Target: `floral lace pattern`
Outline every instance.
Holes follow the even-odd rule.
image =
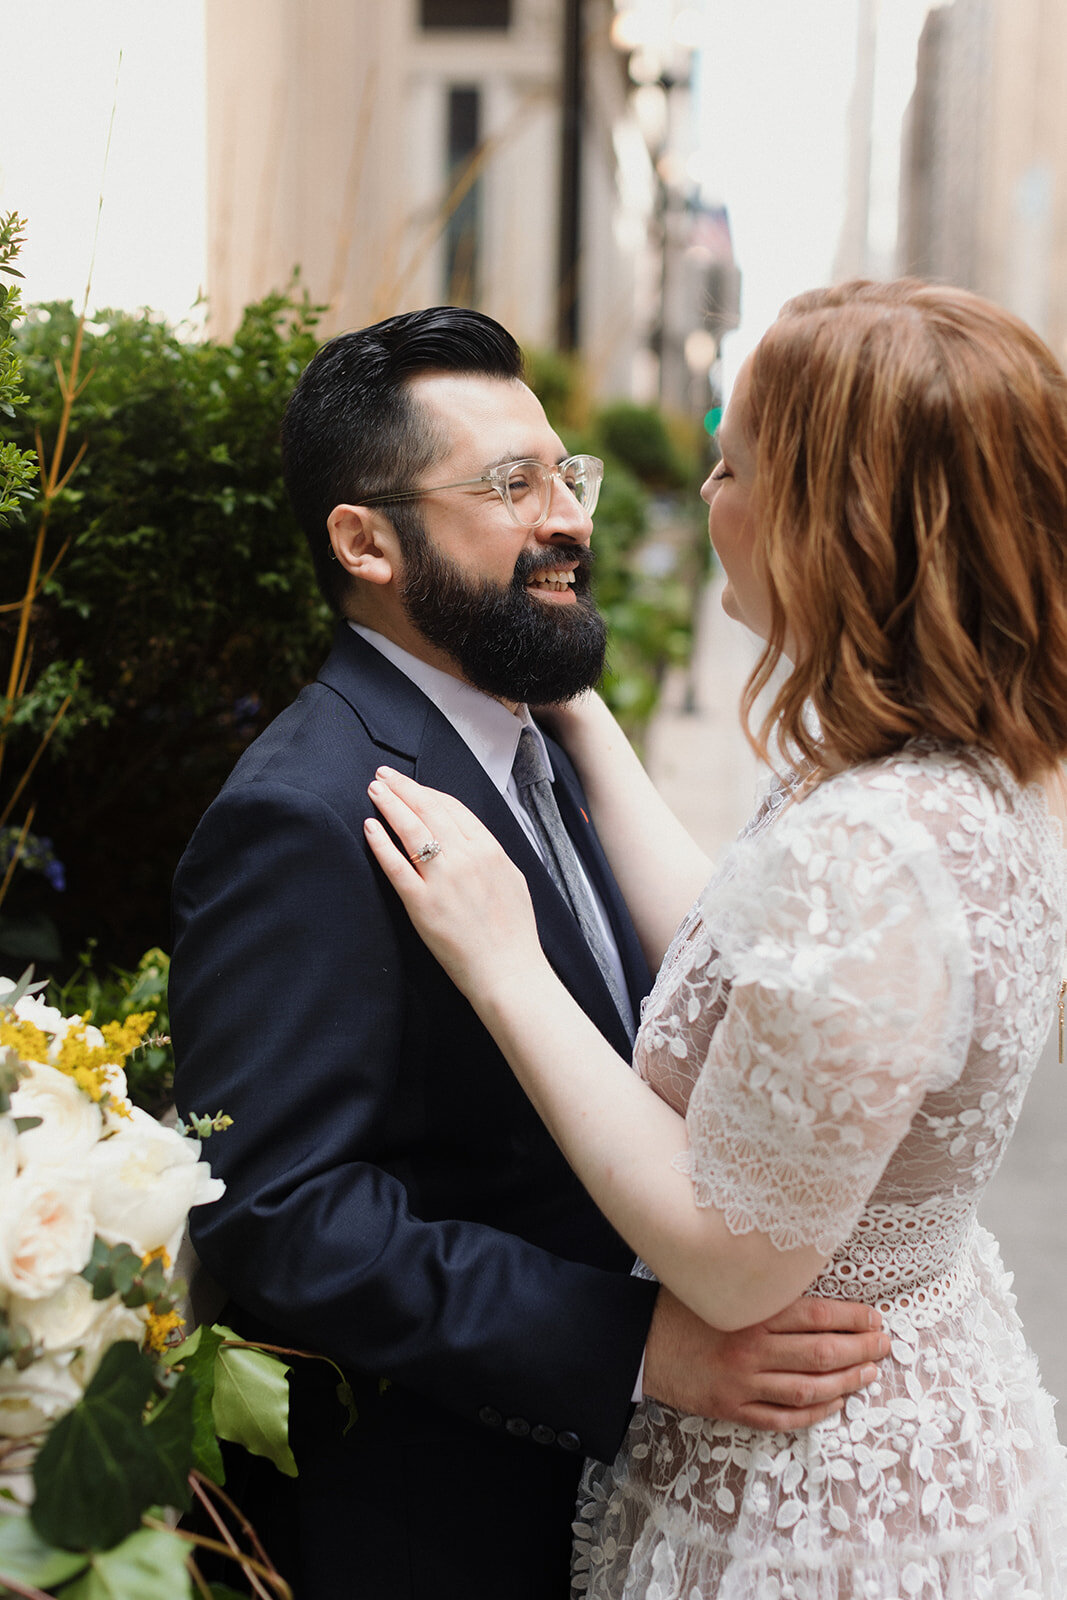
[[[814,1244],[829,1262],[810,1292],[877,1304],[893,1343],[877,1384],[849,1399],[840,1416],[800,1434],[774,1434],[683,1416],[650,1400],[640,1405],[615,1465],[587,1467],[576,1530],[575,1591],[600,1600],[1041,1600],[1067,1594],[1067,1466],[994,1242],[975,1222],[979,1197],[1002,1156],[1053,1014],[1063,957],[1067,887],[1061,843],[1039,791],[1021,788],[997,760],[975,752],[918,740],[899,755],[833,776],[810,794],[775,788],[679,930],[643,1015],[636,1069],[686,1117],[689,1147],[677,1160],[691,1174],[697,1203],[721,1209],[732,1232],[763,1231],[782,1249]]]

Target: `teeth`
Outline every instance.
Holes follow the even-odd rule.
[[[556,592],[561,592],[567,587],[574,584],[574,572],[570,570],[550,569],[544,569],[534,575],[530,582],[547,587]]]

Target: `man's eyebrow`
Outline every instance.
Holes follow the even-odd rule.
[[[520,461],[540,461],[544,459],[536,452],[528,450],[516,450],[502,454],[496,459],[488,463],[484,470],[491,471],[496,467]],[[556,457],[555,462],[557,466],[570,458],[569,452],[564,451]]]

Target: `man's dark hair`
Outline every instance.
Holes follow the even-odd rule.
[[[291,504],[307,538],[319,587],[334,611],[341,613],[350,582],[342,567],[332,559],[326,519],[336,505],[409,487],[445,447],[425,412],[413,400],[406,385],[409,379],[432,370],[510,380],[524,376],[520,346],[498,322],[474,310],[445,306],[401,314],[331,340],[318,351],[302,375],[290,399],[282,425],[283,468]],[[408,515],[417,523],[417,505],[404,503],[385,508],[402,539]]]

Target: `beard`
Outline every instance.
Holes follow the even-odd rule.
[[[555,546],[519,554],[511,582],[504,584],[470,577],[432,544],[423,531],[404,528],[404,573],[398,590],[405,612],[422,636],[453,659],[467,683],[487,694],[508,701],[547,705],[566,702],[598,684],[605,666],[607,627],[593,600],[589,584],[593,555],[584,545]],[[526,584],[533,573],[562,563],[578,562],[574,577],[575,603],[564,605],[540,601],[527,592]]]

